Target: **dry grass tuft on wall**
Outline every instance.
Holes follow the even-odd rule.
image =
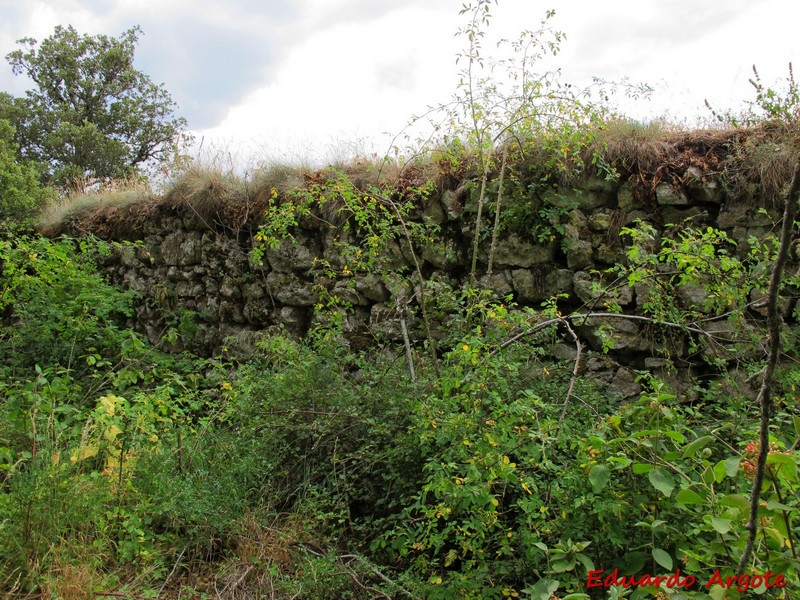
[[[68,232],[89,233],[126,240],[135,234],[155,211],[170,210],[207,228],[237,232],[253,230],[272,203],[291,202],[310,187],[344,175],[356,190],[380,190],[389,200],[415,200],[423,186],[429,191],[455,189],[479,177],[471,155],[456,155],[444,147],[405,161],[363,157],[322,169],[272,163],[261,166],[245,176],[217,166],[194,163],[176,176],[163,194],[156,194],[143,182],[117,182],[94,191],[73,194],[52,205],[40,217],[39,228],[42,233],[53,236]],[[653,198],[657,185],[664,183],[679,187],[688,168],[698,169],[704,179],[716,179],[731,200],[769,209],[780,204],[797,158],[800,136],[797,125],[769,122],[751,127],[723,127],[689,131],[659,122],[644,124],[616,118],[603,124],[593,133],[594,142],[584,149],[581,159],[550,176],[566,187],[577,186],[585,175],[614,173],[623,181],[631,181],[641,198]],[[330,196],[317,217],[334,226],[349,218],[340,201]],[[525,162],[521,171],[536,169],[544,146],[528,139],[516,160]],[[595,164],[605,164],[606,171],[597,171]],[[583,162],[584,169],[572,168]]]

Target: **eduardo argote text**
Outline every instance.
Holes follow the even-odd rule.
[[[619,575],[619,570],[617,568],[607,573],[603,569],[590,570],[587,577],[587,588],[609,588],[613,586],[620,586],[624,588],[643,587],[648,586],[659,587],[663,584],[668,588],[692,588],[697,582],[697,578],[692,575],[681,573],[680,569],[669,575],[654,575],[646,574],[635,576]],[[786,587],[785,575],[772,573],[768,568],[764,574],[744,574],[738,577],[732,576],[723,576],[718,569],[703,583],[705,590],[715,585],[728,589],[736,589],[740,592],[757,589],[763,585],[768,589]]]

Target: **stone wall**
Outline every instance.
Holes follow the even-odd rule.
[[[336,240],[347,233],[337,228],[310,223],[293,231],[293,240],[284,240],[278,248],[267,249],[261,265],[252,261],[253,230],[210,227],[194,218],[190,211],[165,205],[138,228],[134,236],[141,244],[123,247],[103,265],[114,281],[141,294],[135,325],[155,341],[162,337],[168,325],[168,317],[184,310],[193,312],[194,331],[183,340],[195,351],[209,355],[227,346],[246,352],[259,332],[279,325],[301,336],[319,316],[315,308],[323,289],[348,301],[353,306],[346,323],[348,338],[356,348],[377,336],[399,337],[398,310],[414,298],[412,283],[399,277],[357,272],[334,280],[319,268],[321,259],[342,267]],[[641,219],[661,229],[670,224],[714,225],[739,242],[739,252],[746,252],[748,236],[767,236],[779,215],[766,215],[750,205],[725,196],[720,185],[691,166],[680,176],[680,185],[660,184],[643,200],[630,183],[591,178],[576,190],[563,190],[548,200],[552,206],[567,206],[551,238],[542,242],[518,233],[503,235],[496,248],[493,274],[486,275],[488,242],[481,244],[478,266],[480,284],[502,296],[511,294],[519,305],[536,306],[555,294],[566,294],[565,307],[572,310],[594,301],[592,286],[600,271],[624,259],[624,248],[619,237],[620,228]],[[475,200],[463,186],[434,193],[417,216],[441,226],[436,241],[417,249],[425,278],[457,287],[468,282]],[[635,322],[614,321],[619,338],[612,358],[627,365],[622,371],[597,354],[587,365],[621,389],[634,390],[630,368],[661,368],[665,361],[653,356],[653,343]],[[386,249],[387,262],[396,268],[404,265],[412,272],[410,253],[401,241]],[[616,298],[625,311],[635,312],[644,298],[636,289],[622,287]],[[590,348],[600,349],[594,332],[600,321],[583,326],[580,332]],[[691,368],[681,375],[685,381],[691,374]]]

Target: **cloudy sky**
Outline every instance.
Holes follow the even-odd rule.
[[[0,0],[0,54],[13,51],[20,37],[46,38],[57,25],[73,25],[80,33],[118,35],[136,24],[143,30],[136,56],[137,67],[168,88],[202,147],[200,152],[227,156],[231,161],[290,160],[332,157],[354,151],[386,151],[387,133],[398,133],[413,115],[450,98],[457,85],[456,55],[466,41],[453,35],[465,21],[458,14],[462,1],[458,0]],[[624,104],[625,113],[646,120],[667,114],[690,121],[705,115],[704,99],[721,108],[735,107],[752,96],[748,80],[756,63],[764,82],[774,83],[788,75],[788,62],[800,63],[800,45],[796,32],[800,11],[798,0],[612,0],[498,0],[483,51],[489,54],[498,38],[516,38],[521,30],[536,28],[547,9],[555,9],[554,26],[568,36],[558,56],[546,66],[561,68],[563,80],[583,87],[594,77],[650,83],[657,90],[649,102]],[[30,82],[13,75],[6,61],[0,64],[0,90],[21,96]]]

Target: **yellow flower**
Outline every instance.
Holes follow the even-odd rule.
[[[469,345],[465,344],[462,347],[463,351],[468,352],[470,349]]]
[[[221,390],[226,391],[231,391],[232,389],[232,387],[230,383],[228,382],[224,382],[221,386]]]

